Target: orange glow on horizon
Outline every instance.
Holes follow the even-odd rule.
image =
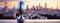
[[[25,5],[29,5],[29,8],[33,6],[34,5],[35,6],[39,6],[39,2],[41,6],[44,7],[46,2],[47,4],[47,8],[49,8],[53,7],[53,9],[56,9],[57,8],[57,4],[59,9],[60,9],[60,0],[24,0],[25,4]],[[16,8],[17,6],[17,2],[19,1],[10,1],[12,2],[8,2],[7,6],[8,4],[8,7],[14,7],[14,3]],[[3,7],[3,3],[0,2],[0,5],[1,3]]]
[[[52,5],[53,9],[56,9],[57,8],[57,4],[59,9],[60,9],[60,0],[25,0],[26,2],[26,4],[30,5],[31,8],[32,5],[36,5],[34,6],[39,5],[40,2],[40,5],[44,7],[46,2],[47,4],[47,8],[51,8]]]

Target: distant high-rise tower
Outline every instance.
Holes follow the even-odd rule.
[[[35,6],[33,4],[33,10],[35,10]]]
[[[26,10],[29,10],[28,4],[26,7]]]
[[[45,3],[45,8],[47,8],[47,3]]]
[[[39,2],[39,11],[41,8],[41,6]]]
[[[4,2],[4,8],[8,9],[6,8],[9,8],[7,6],[7,2]]]
[[[39,2],[39,8],[37,9],[42,10],[42,7]]]
[[[44,8],[46,12],[47,10],[47,3],[45,3],[45,8]]]
[[[7,13],[8,9],[7,2],[8,1],[4,2],[4,11],[6,11]]]
[[[39,2],[39,9],[41,5],[40,4]]]
[[[38,10],[38,6],[36,6],[37,12]]]

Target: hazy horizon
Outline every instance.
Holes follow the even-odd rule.
[[[29,8],[33,6],[34,5],[35,6],[39,6],[39,2],[41,5],[42,6],[44,7],[46,2],[47,4],[47,8],[49,8],[53,7],[55,10],[57,7],[57,5],[60,10],[60,0],[24,0],[25,4],[25,5],[29,5]],[[7,0],[8,1],[8,5],[7,3],[8,7],[13,7],[15,3],[15,8],[17,5],[18,0]],[[2,6],[4,6],[3,2],[4,4],[4,0],[0,0],[0,6],[4,7]],[[6,1],[6,0],[5,0],[5,1]]]

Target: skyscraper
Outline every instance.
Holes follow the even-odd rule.
[[[36,10],[38,11],[38,6],[36,6]]]
[[[45,3],[45,8],[47,8],[47,3]]]
[[[4,3],[4,11],[8,11],[7,1],[5,2]]]
[[[14,11],[15,9],[15,3],[13,9]]]
[[[45,5],[44,10],[47,11],[47,3],[45,3]]]
[[[33,4],[33,10],[35,10],[35,6]]]
[[[39,2],[39,10],[41,10],[41,7]]]
[[[26,7],[27,12],[29,9],[28,4]]]
[[[41,5],[40,4],[39,2],[39,9]]]
[[[39,2],[39,10],[42,10],[42,7]]]
[[[7,2],[4,2],[4,8],[7,8]]]

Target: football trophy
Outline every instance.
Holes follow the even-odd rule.
[[[19,0],[18,5],[18,16],[16,17],[17,19],[17,23],[24,23],[24,19],[23,15],[25,12],[25,8],[24,10],[25,6],[25,5],[23,0]]]

